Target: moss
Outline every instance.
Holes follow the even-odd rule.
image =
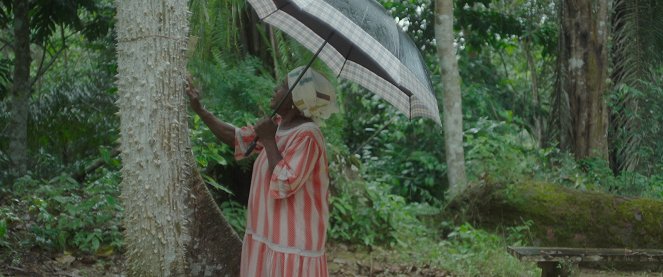
[[[524,221],[531,220],[535,223],[532,228],[533,244],[544,246],[591,247],[663,248],[663,201],[651,199],[627,198],[605,193],[579,191],[553,184],[541,183],[520,183],[508,185],[487,185],[482,187],[483,192],[469,197],[479,197],[483,199],[474,199],[472,204],[476,205],[476,210],[472,217],[476,223],[489,227],[519,225]]]

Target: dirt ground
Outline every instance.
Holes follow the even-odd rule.
[[[87,277],[116,277],[125,276],[124,271],[123,257],[119,254],[109,255],[104,257],[90,256],[75,257],[67,253],[49,254],[38,252],[34,252],[15,258],[14,265],[8,264],[0,265],[0,276],[27,276],[31,277],[38,276]],[[428,265],[399,264],[390,262],[389,253],[382,251],[369,252],[364,250],[355,250],[343,245],[329,245],[328,250],[328,264],[330,276],[350,277],[359,276],[389,277],[394,276],[437,277],[456,276],[445,270]],[[663,277],[663,273],[605,271],[593,269],[581,269],[578,276],[595,277],[616,277],[620,276],[629,277]]]

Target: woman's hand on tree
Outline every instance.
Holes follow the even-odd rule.
[[[185,90],[190,100],[190,105],[194,112],[198,113],[203,110],[202,105],[200,102],[200,94],[193,84],[193,81],[191,75],[187,75],[186,81]]]

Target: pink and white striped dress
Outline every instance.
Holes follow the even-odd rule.
[[[268,276],[274,277],[281,276],[328,276],[325,252],[326,230],[328,222],[328,187],[329,183],[328,166],[324,139],[318,126],[313,123],[304,123],[296,127],[285,130],[279,129],[276,133],[276,142],[283,159],[275,167],[273,172],[269,172],[267,155],[259,143],[255,151],[259,153],[253,167],[250,192],[248,203],[246,232],[244,237],[241,261],[241,277]],[[256,134],[251,126],[235,130],[235,157],[240,160]]]

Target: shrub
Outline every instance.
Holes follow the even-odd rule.
[[[30,235],[25,244],[34,245],[51,251],[76,250],[86,253],[94,253],[102,248],[107,251],[122,248],[122,236],[120,224],[122,213],[122,208],[118,200],[120,175],[119,171],[105,171],[99,179],[87,184],[81,184],[66,175],[61,176],[48,181],[32,179],[29,175],[21,178],[14,184],[15,191],[14,196],[16,204],[9,207],[17,213],[23,209],[27,210],[28,216],[23,223],[27,225]]]

